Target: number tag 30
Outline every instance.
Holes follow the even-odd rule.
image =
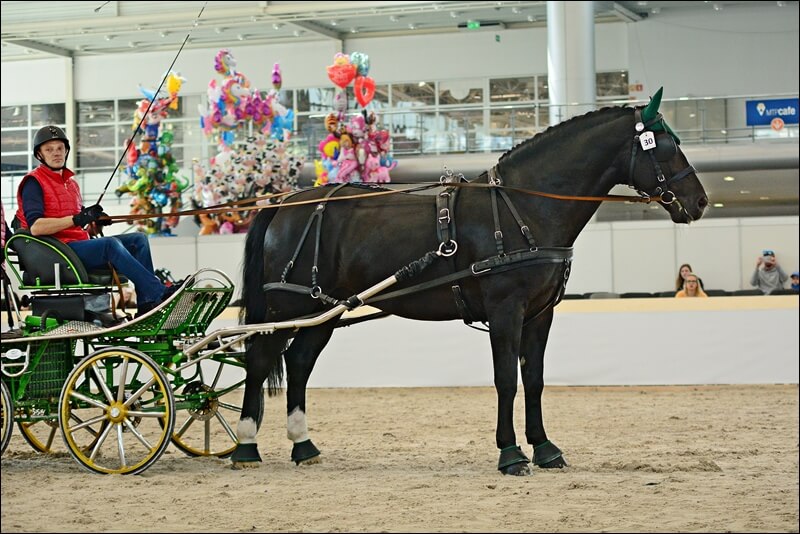
[[[640,143],[643,150],[645,151],[653,149],[656,147],[655,135],[652,131],[648,131],[640,134]]]

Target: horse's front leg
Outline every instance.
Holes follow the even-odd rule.
[[[297,465],[319,463],[320,452],[309,437],[306,413],[306,394],[307,384],[316,361],[319,355],[330,339],[337,321],[333,320],[318,326],[302,329],[297,335],[284,355],[287,373],[287,436],[293,443],[291,458]]]
[[[497,468],[504,474],[517,475],[530,475],[529,461],[516,442],[513,417],[515,396],[517,392],[518,373],[517,373],[522,321],[522,310],[516,313],[506,306],[505,311],[499,310],[489,316],[490,332],[494,373],[494,382],[498,398],[498,405],[496,435],[496,443],[501,452]]]
[[[547,438],[543,422],[541,399],[544,387],[544,355],[553,317],[553,309],[550,308],[522,328],[520,363],[525,399],[526,427],[526,436],[528,443],[533,446],[534,464],[544,468],[559,468],[567,466],[560,449]]]

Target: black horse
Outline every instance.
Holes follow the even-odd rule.
[[[498,404],[496,442],[500,452],[498,468],[504,474],[530,474],[529,459],[518,445],[513,424],[513,411],[520,369],[524,388],[527,442],[533,446],[533,464],[546,468],[566,466],[561,450],[547,438],[542,416],[544,354],[555,306],[562,296],[569,273],[572,245],[614,184],[628,184],[642,195],[662,204],[675,223],[689,223],[701,217],[708,203],[706,193],[678,145],[679,141],[658,113],[661,89],[646,107],[609,107],[577,117],[549,129],[505,153],[493,168],[470,182],[440,188],[440,194],[370,194],[368,190],[353,185],[305,190],[287,199],[279,209],[262,209],[250,227],[246,241],[243,283],[243,322],[249,325],[308,317],[343,302],[352,307],[361,303],[354,295],[396,273],[403,281],[391,292],[366,301],[386,313],[419,320],[438,321],[459,319],[488,323]],[[239,466],[261,460],[255,443],[263,412],[263,385],[266,379],[270,396],[282,387],[285,361],[289,439],[293,440],[292,458],[296,463],[317,461],[320,453],[309,438],[306,417],[306,387],[317,358],[330,339],[338,321],[332,320],[315,325],[253,336],[248,340],[246,389],[238,429],[238,446],[231,459]]]

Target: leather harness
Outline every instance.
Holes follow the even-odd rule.
[[[397,279],[408,279],[417,275],[439,258],[446,258],[452,267],[452,273],[435,279],[368,299],[364,302],[352,299],[338,300],[324,293],[317,283],[320,236],[325,205],[342,186],[337,186],[318,203],[308,222],[292,257],[284,269],[280,282],[267,283],[263,285],[263,291],[280,290],[309,295],[331,305],[344,304],[350,309],[366,304],[373,304],[450,283],[457,311],[464,322],[469,326],[474,320],[474,315],[464,298],[459,280],[471,276],[482,276],[540,264],[564,264],[563,280],[548,304],[530,320],[559,303],[563,296],[569,276],[572,258],[572,247],[538,247],[528,226],[522,219],[507,193],[502,187],[502,181],[495,166],[488,171],[490,196],[495,230],[494,234],[496,255],[473,263],[467,268],[456,272],[454,256],[458,248],[455,214],[459,188],[457,184],[464,181],[463,175],[454,176],[448,170],[441,180],[442,191],[436,195],[436,225],[439,247],[397,271]],[[311,272],[311,287],[285,281],[298,256],[314,222],[317,222],[314,259]],[[499,214],[498,195],[503,201],[529,245],[528,249],[505,252]]]

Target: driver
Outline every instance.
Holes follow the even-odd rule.
[[[17,190],[17,208],[16,217],[19,227],[30,230],[33,236],[52,235],[72,248],[88,270],[107,268],[109,263],[134,284],[138,302],[137,316],[152,310],[175,290],[164,286],[154,272],[149,242],[145,234],[137,233],[91,239],[85,227],[94,232],[101,226],[111,224],[100,205],[83,206],[79,185],[73,178],[74,172],[66,167],[67,156],[70,150],[69,140],[61,128],[51,125],[37,130],[33,142],[33,156],[42,163],[24,177]]]

